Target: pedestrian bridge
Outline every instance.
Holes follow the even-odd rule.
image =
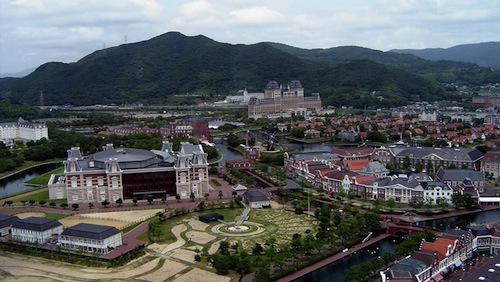
[[[419,226],[419,225],[415,223],[399,222],[387,222],[386,224],[387,230],[387,234],[391,234],[389,235],[394,236],[405,238],[406,238],[410,236],[414,233],[423,232],[427,230],[434,232],[435,234],[442,233],[442,231],[441,230],[425,226]]]

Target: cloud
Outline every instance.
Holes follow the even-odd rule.
[[[251,24],[265,24],[278,23],[284,21],[284,16],[280,13],[269,8],[265,6],[260,6],[256,7],[251,7],[232,11],[230,14],[232,16],[236,23]]]

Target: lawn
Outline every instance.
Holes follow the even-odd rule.
[[[54,174],[59,173],[63,173],[64,169],[64,167],[62,166],[55,169],[35,177],[25,182],[26,185],[35,186],[47,186],[48,181],[51,175]]]
[[[16,199],[13,201],[17,202],[21,202],[24,201],[28,202],[32,200],[36,202],[37,204],[41,201],[46,201],[47,205],[51,202],[53,202],[57,204],[58,207],[61,203],[66,203],[67,201],[66,199],[50,200],[49,199],[49,194],[48,190],[44,190],[46,191],[41,191],[37,193],[31,195],[27,195]]]

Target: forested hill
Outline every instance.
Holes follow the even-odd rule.
[[[474,63],[481,66],[493,68],[500,71],[500,42],[485,42],[483,43],[458,45],[448,48],[438,48],[416,49],[397,49],[391,50],[391,52],[412,54],[427,60],[431,60],[435,61],[444,60]]]
[[[325,49],[302,49],[278,43],[266,43],[276,48],[303,59],[325,62],[336,64],[350,62],[354,60],[367,59],[389,66],[404,70],[408,72],[430,78],[441,83],[453,83],[469,85],[481,85],[489,83],[496,83],[500,82],[500,67],[496,71],[492,69],[484,64],[480,64],[479,60],[465,59],[471,53],[470,50],[459,59],[458,54],[462,48],[457,46],[453,53],[458,56],[444,56],[438,57],[441,55],[424,56],[424,52],[418,52],[421,50],[393,50],[386,52],[355,46],[344,46]],[[477,53],[474,57],[485,59],[491,55],[495,55],[495,58],[491,57],[491,64],[496,64],[495,62],[500,60],[500,46],[494,51],[490,48],[476,49]]]
[[[28,104],[37,105],[42,91],[45,105],[56,105],[71,104],[76,105],[137,103],[172,104],[176,96],[188,93],[197,93],[209,96],[213,94],[231,95],[244,88],[254,91],[261,91],[270,79],[285,84],[294,79],[300,79],[307,93],[319,92],[324,100],[326,105],[369,107],[395,106],[422,100],[430,101],[452,98],[452,94],[434,80],[425,78],[361,57],[345,59],[341,63],[333,64],[327,60],[313,60],[287,52],[265,43],[249,45],[235,45],[220,43],[203,36],[189,37],[176,32],[170,32],[149,40],[100,50],[88,55],[77,62],[68,64],[52,62],[41,66],[28,76],[18,79],[0,79],[0,96]],[[351,52],[347,47],[346,53]]]

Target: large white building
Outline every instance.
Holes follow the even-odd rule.
[[[48,130],[45,124],[43,123],[28,122],[20,118],[16,122],[0,123],[0,141],[6,143],[10,143],[15,140],[28,141],[35,141],[44,138],[48,139]]]
[[[103,254],[107,253],[122,244],[122,237],[121,233],[117,228],[110,226],[92,224],[82,223],[66,228],[61,234],[57,240],[63,248]]]
[[[30,243],[43,244],[47,242],[55,235],[59,235],[63,230],[63,225],[59,221],[51,219],[36,217],[29,217],[24,219],[19,220],[13,223],[11,229],[12,240]]]

